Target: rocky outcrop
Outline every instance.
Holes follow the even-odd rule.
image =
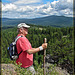
[[[61,68],[61,67],[54,66],[53,64],[47,63],[45,65],[45,70],[48,75],[50,75],[51,72],[55,72],[53,73],[57,72],[58,74],[59,75],[70,75],[66,70]],[[43,65],[42,63],[42,67],[43,69]]]
[[[61,64],[58,63],[59,60],[57,59],[60,57],[56,56],[53,56],[53,57],[49,54],[47,54],[45,58],[45,62],[51,64],[55,64],[56,63],[58,65],[63,69],[61,70],[65,69],[70,75],[73,75],[73,71],[72,64],[69,60],[66,60]]]
[[[58,56],[53,56],[53,57],[49,54],[47,54],[45,58],[45,61],[49,63],[52,63],[53,64],[58,62]]]
[[[15,65],[11,64],[1,64],[1,67],[2,75],[17,75],[17,72],[14,70],[16,69]]]

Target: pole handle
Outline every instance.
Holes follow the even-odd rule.
[[[47,41],[46,37],[45,39],[44,37],[44,43],[48,42]]]

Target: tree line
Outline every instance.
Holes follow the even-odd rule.
[[[73,47],[74,49],[73,42],[73,27],[65,27],[59,28],[47,26],[34,26],[32,25],[30,29],[28,31],[29,34],[26,36],[30,42],[33,48],[39,47],[44,41],[44,38],[47,38],[48,47],[46,51],[47,53],[45,54],[50,54],[56,62],[54,62],[58,65],[61,65],[62,67],[63,69],[64,67],[68,69],[68,73],[69,72],[71,71],[73,74],[73,67],[74,61],[73,59],[74,55],[74,51]],[[12,62],[9,57],[8,53],[7,48],[12,41],[14,41],[14,40],[18,33],[17,32],[17,27],[12,28],[2,29],[1,36],[1,62],[4,63],[12,63]],[[40,52],[39,52],[35,54],[34,55],[34,60],[35,60],[39,63],[43,63],[43,51],[42,51]],[[55,58],[56,57],[58,58]]]

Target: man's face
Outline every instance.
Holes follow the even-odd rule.
[[[23,34],[26,35],[28,34],[28,28],[23,27]]]

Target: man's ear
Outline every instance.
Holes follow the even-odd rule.
[[[20,32],[23,32],[23,30],[24,29],[20,28]]]

